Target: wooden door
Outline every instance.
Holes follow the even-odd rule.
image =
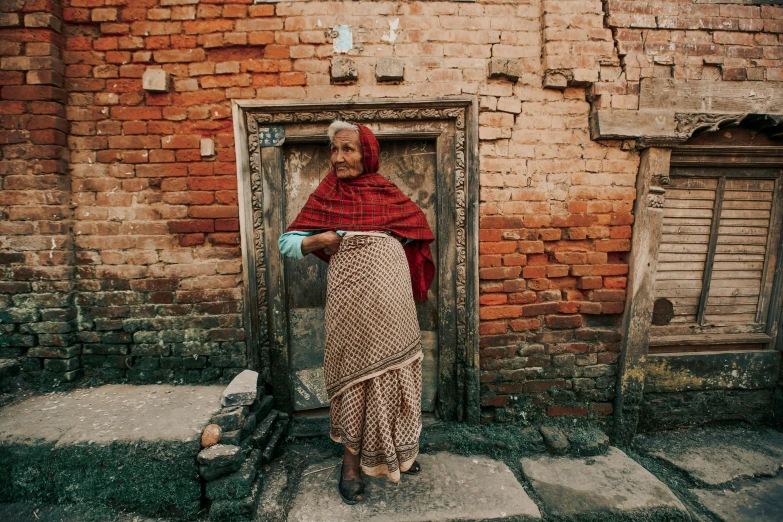
[[[290,379],[294,411],[310,410],[328,406],[322,369],[325,339],[324,322],[327,264],[310,254],[302,260],[283,259],[287,301],[285,309],[288,316],[288,335]],[[435,140],[419,139],[381,139],[380,173],[393,182],[424,211],[433,233],[438,237],[437,220],[438,205],[437,182],[437,149]],[[283,162],[284,178],[282,198],[284,202],[283,220],[285,228],[295,219],[311,193],[330,170],[329,149],[326,143],[294,143],[283,145]],[[428,302],[416,304],[424,351],[422,409],[429,412],[435,409],[438,380],[438,295],[439,283],[436,269],[436,277],[430,290]],[[437,238],[430,246],[436,263],[439,258]]]

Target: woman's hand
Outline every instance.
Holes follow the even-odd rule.
[[[301,248],[303,256],[304,255],[323,249],[327,255],[333,255],[338,252],[342,239],[340,235],[333,231],[328,231],[322,233],[307,237],[303,240]]]

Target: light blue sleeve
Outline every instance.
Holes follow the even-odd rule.
[[[303,256],[301,248],[304,238],[318,233],[318,231],[291,231],[280,236],[278,243],[279,248],[282,254],[293,259],[303,259]],[[344,236],[346,231],[336,231],[339,235]]]
[[[312,235],[316,233],[315,231],[291,231],[280,236],[278,243],[279,249],[282,254],[293,259],[302,259],[303,255],[301,250],[301,246],[304,238]]]

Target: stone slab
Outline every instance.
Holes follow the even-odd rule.
[[[234,406],[251,405],[255,400],[257,396],[258,377],[258,373],[252,370],[244,370],[234,378],[224,390],[222,396],[222,404],[225,406]]]
[[[58,446],[89,442],[101,445],[127,441],[176,441],[185,442],[200,440],[201,432],[215,413],[220,410],[221,386],[121,385],[108,385],[100,387],[34,397],[0,409],[0,442],[11,442],[29,440],[41,440],[54,443]]]
[[[445,453],[418,456],[424,472],[416,476],[404,475],[400,483],[395,484],[385,479],[373,479],[365,476],[366,500],[350,507],[343,503],[337,490],[339,461],[334,459],[312,465],[305,471],[288,518],[288,522],[396,522],[402,520],[409,522],[424,522],[490,520],[507,518],[537,520],[542,518],[539,510],[505,464],[485,457],[466,457]]]
[[[775,478],[758,480],[743,486],[736,490],[691,490],[715,517],[725,522],[778,522],[783,520],[783,475],[779,475]]]
[[[774,476],[783,463],[783,434],[771,429],[725,428],[718,427],[675,431],[637,437],[636,444],[641,450],[663,460],[689,474],[692,478],[710,485],[720,485],[740,478],[759,476]]]
[[[521,460],[523,473],[551,515],[566,517],[582,517],[599,514],[613,513],[618,515],[653,511],[669,511],[671,520],[676,520],[678,515],[685,515],[686,509],[668,487],[619,449],[611,447],[606,455],[584,458],[564,458],[550,457],[526,458]]]

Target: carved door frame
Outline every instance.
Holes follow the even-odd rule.
[[[443,270],[452,263],[439,264],[441,282],[452,284],[453,304],[439,306],[439,332],[451,340],[439,347],[438,410],[442,418],[479,422],[478,281],[478,226],[479,206],[478,151],[478,105],[476,96],[416,99],[368,99],[339,101],[289,100],[235,100],[232,104],[237,162],[240,226],[244,284],[244,318],[249,368],[260,371],[265,382],[271,386],[279,409],[293,411],[289,377],[288,330],[282,257],[277,247],[282,220],[281,205],[275,205],[270,195],[280,190],[283,165],[283,145],[286,139],[294,142],[323,141],[327,124],[337,118],[367,123],[421,122],[420,132],[383,136],[435,139],[453,149],[453,179],[448,180],[449,197],[453,204],[448,216],[439,215],[439,233],[449,233],[455,247],[450,251],[441,250],[440,257],[450,256],[454,259],[455,273]],[[432,131],[436,122],[447,123],[454,128],[453,138]]]

